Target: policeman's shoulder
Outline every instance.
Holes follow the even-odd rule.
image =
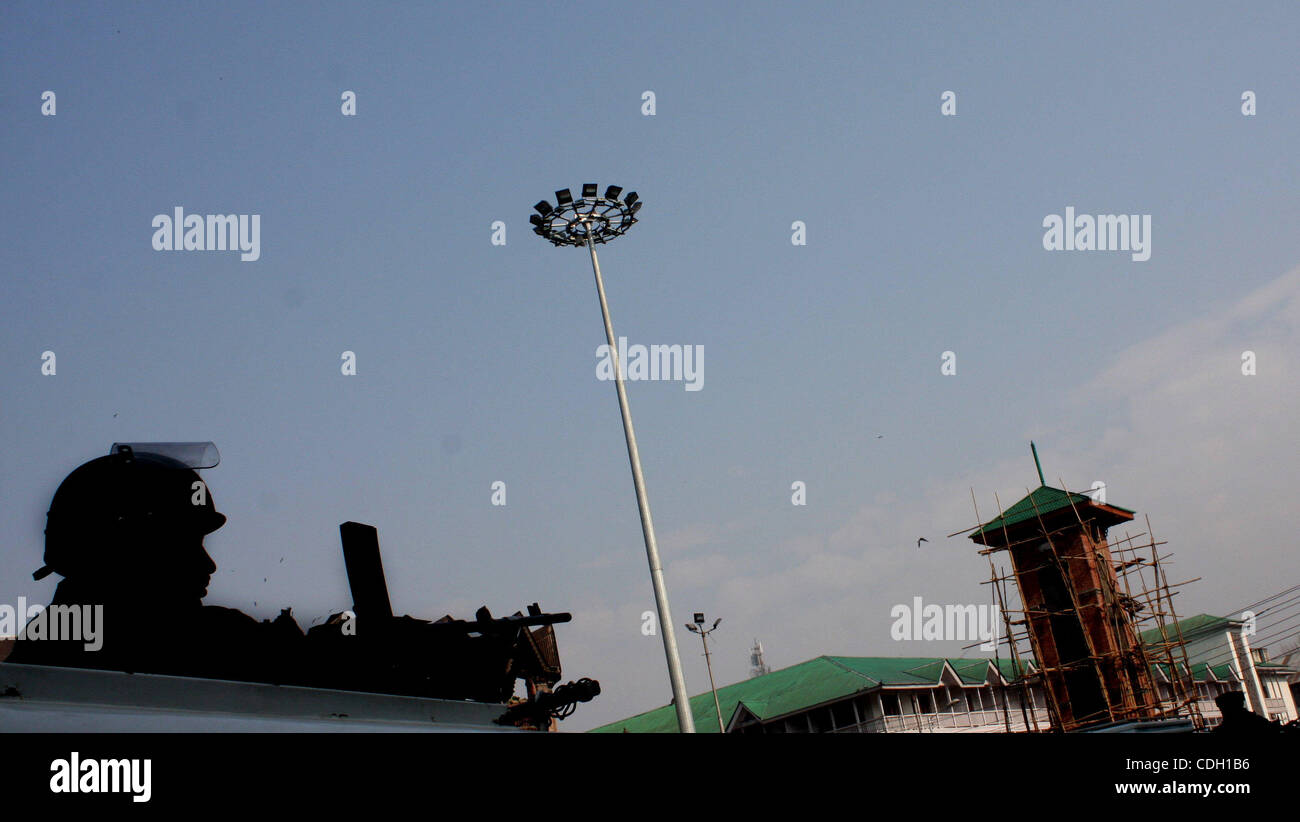
[[[254,628],[260,624],[255,618],[236,609],[220,606],[202,606],[199,617],[210,626],[225,626],[233,629],[244,628]]]
[[[202,618],[209,627],[249,631],[272,632],[278,635],[301,635],[302,631],[287,608],[274,620],[259,620],[239,610],[220,606],[202,606]]]

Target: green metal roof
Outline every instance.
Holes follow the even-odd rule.
[[[949,659],[948,661],[963,681],[969,684],[977,684],[985,682],[987,678],[987,663],[994,661],[984,658],[974,659]],[[1001,658],[996,661],[1002,676],[1008,680],[1014,680],[1018,676],[1028,672],[1028,665],[1022,662],[1019,667],[1019,674],[1013,659]]]
[[[977,529],[973,535],[982,535],[997,531],[1054,511],[1074,505],[1094,502],[1091,498],[1083,494],[1071,493],[1044,485],[1035,490],[1006,510],[999,516]],[[1112,505],[1107,506],[1132,514],[1132,510]]]
[[[1181,633],[1188,662],[1192,667],[1194,676],[1204,679],[1206,663],[1215,663],[1212,667],[1216,677],[1223,679],[1231,677],[1228,666],[1232,659],[1223,633],[1232,629],[1234,621],[1228,618],[1204,614],[1199,614],[1171,624],[1166,628],[1166,634],[1171,641],[1176,641]],[[1160,631],[1158,627],[1145,630],[1140,635],[1144,644],[1153,645],[1161,641]]]
[[[719,688],[718,695],[724,725],[730,720],[739,704],[761,719],[773,718],[884,686],[897,685],[933,685],[939,682],[946,661],[966,684],[977,684],[986,681],[992,659],[982,658],[969,659],[822,656],[796,665]],[[593,733],[676,733],[678,729],[675,709],[669,705],[594,729]],[[706,692],[689,698],[697,733],[718,733],[718,726],[712,693]],[[1010,680],[1014,670],[1010,660],[1000,660],[1002,675]]]
[[[1213,616],[1206,614],[1200,614],[1170,624],[1166,629],[1166,634],[1172,639],[1177,639],[1180,630],[1185,641],[1189,642],[1200,635],[1213,632],[1217,633],[1227,630],[1232,622],[1229,618]],[[1146,644],[1156,643],[1162,640],[1159,626],[1141,632],[1141,639]]]
[[[1177,641],[1180,629],[1185,649],[1195,680],[1205,680],[1209,670],[1220,680],[1234,679],[1232,657],[1224,633],[1235,630],[1241,620],[1205,614],[1199,614],[1171,624],[1165,630],[1171,641]],[[1145,644],[1152,645],[1161,641],[1159,627],[1141,631],[1141,639]],[[1276,669],[1280,671],[1291,671],[1291,667],[1275,662],[1254,662],[1255,669]],[[1167,671],[1167,666],[1162,666],[1161,670]]]

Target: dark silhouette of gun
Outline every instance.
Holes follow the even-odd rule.
[[[599,683],[589,678],[582,678],[575,682],[570,682],[558,687],[552,692],[539,692],[532,699],[511,705],[502,716],[493,721],[502,725],[515,725],[528,724],[538,728],[547,728],[551,718],[562,719],[572,714],[578,703],[589,702],[602,692]]]
[[[571,621],[570,613],[544,613],[535,602],[522,613],[495,619],[486,607],[479,608],[473,620],[452,619],[449,615],[435,621],[393,615],[374,526],[348,521],[340,526],[345,561],[355,612],[351,626],[341,613],[307,634],[319,648],[315,680],[322,686],[381,692],[505,703],[513,696],[516,679],[524,679],[532,700],[555,698],[549,689],[561,679],[561,669],[553,626]],[[599,693],[599,685],[588,679],[596,688],[584,701]]]
[[[373,526],[350,521],[339,525],[346,567],[358,622],[369,618],[381,622],[394,619],[378,544],[377,529]],[[494,618],[486,607],[479,608],[473,621],[445,619],[434,622],[415,620],[423,625],[422,630],[455,633],[503,634],[512,633],[523,627],[537,627],[569,622],[572,618],[570,613],[543,614],[536,603],[529,607],[529,614]]]
[[[391,619],[393,615],[378,545],[377,529],[369,525],[350,521],[339,525],[346,570],[357,616]]]

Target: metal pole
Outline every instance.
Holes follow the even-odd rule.
[[[1038,474],[1041,486],[1045,486],[1045,480],[1044,480],[1040,462],[1036,450],[1035,444],[1031,440],[1031,450]]]
[[[627,447],[639,509],[645,545],[650,570],[679,728],[682,733],[695,733],[694,725],[675,638],[657,545],[636,441],[622,374],[622,368],[597,257],[591,238],[591,225],[589,222],[586,243],[590,254],[609,347],[611,354]]]
[[[704,654],[706,658],[706,666],[715,703],[715,708],[720,733],[725,734],[726,732],[721,715],[719,702],[716,687],[712,673],[710,656],[707,645],[707,633],[701,628],[701,635],[704,647]]]

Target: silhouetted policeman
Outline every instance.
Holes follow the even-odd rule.
[[[1242,691],[1229,691],[1216,696],[1215,701],[1222,715],[1222,722],[1213,731],[1226,735],[1265,735],[1281,733],[1281,726],[1245,708],[1245,697]]]
[[[7,662],[95,668],[265,682],[291,682],[302,660],[304,636],[286,610],[275,622],[259,622],[237,610],[201,604],[216,566],[203,547],[204,537],[226,523],[196,471],[175,458],[119,446],[116,452],[81,465],[64,480],[51,500],[46,529],[45,566],[32,575],[38,580],[52,572],[62,575],[51,605],[103,605],[100,650],[89,650],[76,639],[19,639]]]

